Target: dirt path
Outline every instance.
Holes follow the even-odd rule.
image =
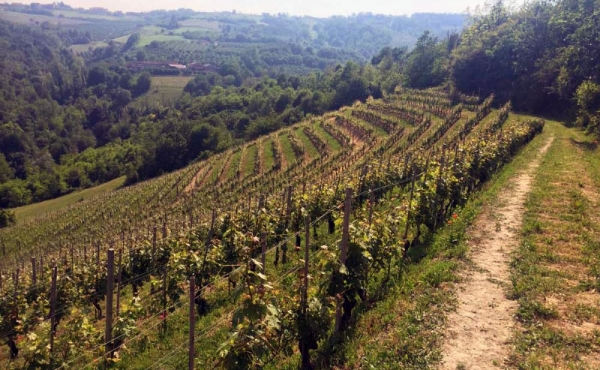
[[[366,145],[365,141],[359,137],[357,136],[352,135],[347,129],[340,125],[336,125],[335,122],[335,117],[333,117],[329,119],[328,118],[327,122],[334,125],[337,129],[339,131],[343,134],[350,139],[350,140],[349,144],[355,146],[355,150],[359,150],[364,146]],[[340,145],[342,145],[341,142]]]
[[[232,150],[231,152],[225,160],[225,162],[217,179],[215,184],[218,184],[226,182],[228,180],[228,176],[229,170],[232,164],[232,162],[236,154]]]
[[[443,351],[442,369],[490,369],[507,367],[505,363],[510,352],[510,340],[515,324],[514,317],[518,304],[506,297],[505,286],[510,283],[509,276],[510,253],[517,247],[519,231],[521,227],[526,197],[530,190],[534,172],[554,139],[550,139],[540,150],[535,160],[511,182],[512,186],[499,193],[496,207],[486,209],[477,219],[468,232],[469,256],[473,264],[465,274],[465,281],[459,284],[457,293],[458,305],[457,311],[449,315],[448,336]]]
[[[211,166],[206,163],[197,171],[197,172],[191,180],[189,184],[185,187],[184,191],[185,193],[189,193],[196,189],[199,185],[200,180],[207,175],[205,174],[212,169],[212,166]]]

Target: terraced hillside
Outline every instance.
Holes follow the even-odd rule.
[[[335,347],[352,337],[351,324],[357,314],[370,308],[356,305],[378,295],[396,266],[408,265],[426,253],[426,241],[472,193],[542,129],[543,122],[510,118],[510,105],[492,113],[492,97],[477,105],[471,97],[462,97],[464,104],[453,106],[443,90],[404,91],[380,101],[371,100],[294,125],[168,175],[98,197],[0,232],[3,251],[0,308],[0,330],[9,344],[4,355],[14,357],[11,367],[37,366],[51,361],[56,368],[94,367],[107,361],[117,368],[183,368],[187,362],[189,340],[195,339],[193,362],[197,368],[262,368],[330,367]],[[198,316],[190,335],[189,318],[194,311]],[[187,304],[186,291],[191,291],[191,309]],[[50,289],[54,272],[56,289]],[[191,275],[196,281],[187,285]]]

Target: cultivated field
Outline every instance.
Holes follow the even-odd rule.
[[[188,76],[153,76],[150,90],[136,99],[133,103],[139,107],[143,107],[168,106],[174,104],[183,93],[184,86],[194,77]]]
[[[6,348],[5,357],[16,348],[22,349],[10,366],[23,367],[52,359],[57,366],[81,368],[103,363],[108,356],[112,367],[127,369],[173,369],[187,366],[189,339],[195,338],[195,367],[291,369],[308,361],[320,368],[341,367],[355,363],[376,348],[363,346],[358,354],[353,344],[362,337],[353,329],[393,296],[397,304],[381,320],[401,317],[396,322],[404,340],[393,342],[408,356],[392,359],[410,368],[434,355],[436,338],[427,335],[432,328],[412,318],[430,305],[439,286],[451,278],[462,229],[453,229],[449,224],[460,224],[457,213],[477,191],[544,127],[542,121],[510,116],[510,104],[495,112],[491,108],[492,97],[482,102],[463,96],[463,105],[453,106],[443,90],[410,91],[325,114],[224,152],[171,174],[99,196],[1,231],[0,239],[6,253],[3,258],[2,331],[10,344]],[[50,259],[57,260],[56,296],[47,297],[52,273]],[[191,311],[197,314],[190,337],[188,294],[191,288]],[[376,368],[391,364],[380,354],[370,359]],[[422,337],[433,341],[421,347],[408,339]],[[48,345],[52,325],[56,328],[53,347]],[[40,310],[48,312],[50,320],[38,320]],[[13,280],[8,272],[20,266]],[[194,287],[186,281],[193,275]]]

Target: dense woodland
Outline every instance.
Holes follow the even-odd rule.
[[[51,198],[126,174],[129,183],[156,176],[295,122],[311,114],[320,114],[371,96],[380,97],[400,86],[423,88],[445,84],[451,91],[486,96],[494,92],[500,105],[511,99],[516,109],[539,114],[558,114],[594,131],[598,125],[600,104],[600,27],[600,1],[584,0],[537,1],[513,10],[500,2],[471,17],[469,26],[460,33],[450,31],[457,19],[449,16],[445,33],[422,31],[413,48],[411,42],[400,42],[393,28],[402,29],[412,18],[359,15],[350,18],[334,17],[309,28],[301,17],[262,15],[261,27],[243,17],[215,15],[215,21],[228,24],[217,32],[184,34],[185,39],[203,41],[197,48],[181,48],[177,42],[154,42],[139,48],[140,36],[134,32],[125,43],[109,42],[107,46],[76,55],[66,47],[100,38],[103,28],[83,26],[73,30],[0,22],[0,70],[0,180],[0,208],[14,207]],[[170,107],[141,109],[129,103],[149,89],[152,78],[150,72],[133,72],[124,67],[128,60],[154,60],[197,61],[214,64],[217,70],[197,75],[186,87],[182,99]],[[162,22],[166,29],[179,27],[188,14],[150,13],[145,20],[150,24]],[[376,25],[385,23],[389,29],[383,33]],[[427,15],[421,15],[420,23],[427,23]]]

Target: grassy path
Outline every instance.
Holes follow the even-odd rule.
[[[445,343],[443,369],[473,368],[477,367],[484,368],[503,367],[507,363],[510,351],[508,343],[515,325],[514,318],[517,308],[517,303],[509,299],[505,293],[509,280],[510,253],[514,251],[519,241],[518,232],[522,224],[525,200],[531,190],[534,173],[554,139],[550,138],[538,151],[537,155],[511,182],[497,197],[495,206],[486,208],[467,233],[469,251],[468,256],[472,263],[462,277],[464,281],[457,286],[458,307],[456,311],[450,315],[448,329],[449,339]]]
[[[557,123],[550,123],[547,127],[557,138],[538,169],[532,192],[527,200],[522,230],[523,240],[513,260],[511,298],[517,300],[519,324],[515,333],[511,365],[524,369],[600,369],[600,217],[597,210],[600,205],[600,165],[599,150],[593,138],[575,129],[569,129]]]

